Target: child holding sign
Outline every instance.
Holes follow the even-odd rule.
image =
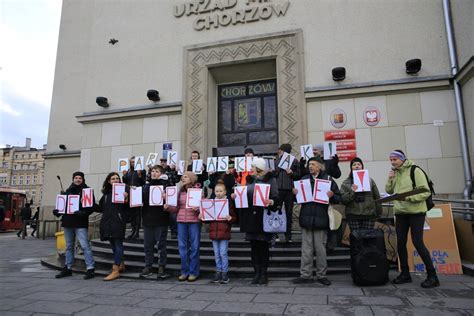
[[[165,279],[169,276],[165,273],[165,269],[167,258],[166,241],[168,228],[170,220],[170,213],[163,210],[164,200],[164,193],[169,183],[168,177],[165,173],[165,170],[162,166],[156,165],[151,168],[151,177],[150,182],[146,184],[143,188],[142,225],[143,223],[144,238],[145,266],[139,277],[147,277],[152,275],[152,267],[154,260],[154,249],[156,244],[158,248],[159,262],[158,274],[157,278],[160,280]]]
[[[212,241],[214,251],[216,266],[216,275],[212,282],[215,283],[227,284],[230,280],[228,276],[229,263],[228,262],[228,244],[231,237],[231,225],[236,219],[234,208],[233,201],[229,200],[229,215],[223,220],[214,220],[209,222],[209,237]],[[218,199],[227,199],[226,188],[223,180],[219,180],[214,188],[215,198]],[[203,214],[198,215],[200,219],[203,220]]]
[[[64,230],[64,234],[66,242],[66,253],[65,266],[60,273],[56,275],[56,278],[61,278],[73,275],[72,274],[72,266],[74,262],[74,257],[75,239],[77,238],[84,252],[85,261],[87,269],[84,279],[90,279],[95,277],[95,264],[90,244],[88,238],[89,215],[94,211],[94,207],[83,208],[81,203],[72,203],[69,199],[70,196],[79,196],[78,201],[82,200],[82,195],[83,189],[88,188],[85,182],[84,173],[79,171],[73,173],[72,180],[73,181],[65,193],[68,203],[68,209],[74,205],[76,205],[78,210],[75,211],[76,208],[61,213],[58,209],[53,209],[53,214],[57,217],[61,217],[62,226]],[[95,201],[91,204],[94,205]]]
[[[198,217],[199,213],[199,207],[197,206],[186,207],[189,202],[188,199],[188,190],[194,188],[198,179],[197,174],[186,170],[182,176],[178,188],[179,193],[177,207],[166,204],[164,205],[164,209],[173,212],[177,212],[178,238],[179,253],[181,258],[181,274],[178,278],[179,281],[186,281],[193,282],[197,280],[199,276],[200,265],[199,262],[200,259],[199,254],[201,230],[201,224]]]
[[[115,172],[111,172],[107,176],[103,184],[102,189],[103,194],[99,202],[98,212],[102,213],[102,216],[100,224],[100,239],[104,241],[108,240],[112,249],[114,257],[114,262],[111,273],[103,279],[106,281],[111,281],[119,278],[121,271],[125,270],[125,266],[123,260],[124,249],[123,246],[123,240],[125,236],[127,213],[128,208],[126,203],[114,203],[113,204],[112,189],[114,183],[121,183],[119,174]],[[128,193],[124,191],[123,195],[125,202],[127,201]]]
[[[345,209],[346,218],[351,231],[362,229],[373,229],[377,215],[380,215],[382,211],[382,204],[373,202],[380,198],[379,191],[373,179],[369,178],[367,170],[364,170],[364,165],[361,159],[357,157],[351,160],[350,165],[351,170],[348,178],[343,183],[340,190],[341,194],[342,203],[346,206]],[[369,181],[364,181],[366,177]]]

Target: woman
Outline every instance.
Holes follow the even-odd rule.
[[[83,208],[81,203],[79,203],[79,211],[69,214],[60,214],[57,209],[53,210],[53,214],[57,217],[61,217],[62,226],[64,230],[64,234],[66,242],[66,253],[65,266],[60,273],[55,276],[57,278],[67,277],[72,275],[72,266],[74,262],[74,258],[75,238],[77,238],[84,253],[85,261],[87,270],[84,279],[90,279],[95,277],[95,264],[90,244],[88,238],[88,219],[90,214],[94,211],[94,207],[87,208]],[[73,173],[72,180],[73,181],[65,193],[67,195],[80,195],[80,202],[82,199],[82,190],[89,187],[85,183],[84,173],[79,171]]]
[[[351,170],[348,178],[344,180],[340,190],[341,194],[342,202],[345,206],[345,212],[347,221],[351,231],[362,229],[373,229],[377,215],[380,215],[382,211],[382,205],[374,201],[380,198],[379,191],[373,179],[370,179],[370,191],[361,192],[357,192],[358,186],[354,184],[353,171],[365,169],[361,158],[356,157],[350,161],[350,166]]]
[[[102,190],[103,195],[99,202],[98,212],[102,213],[102,216],[100,224],[100,239],[104,241],[108,240],[112,249],[114,257],[114,263],[112,267],[112,272],[104,278],[104,281],[111,281],[119,278],[120,274],[125,268],[123,260],[124,249],[123,246],[123,240],[125,236],[127,213],[127,204],[112,203],[112,188],[114,183],[121,183],[119,174],[115,172],[110,172],[103,183]],[[125,201],[127,201],[128,196],[127,192],[124,192]]]
[[[417,251],[422,259],[427,271],[427,279],[420,284],[424,288],[432,288],[440,285],[435,269],[431,260],[430,254],[423,241],[423,230],[427,209],[425,200],[431,195],[427,179],[421,169],[416,168],[414,174],[415,182],[418,186],[426,189],[426,192],[406,197],[404,200],[394,201],[394,208],[396,220],[397,248],[400,262],[401,274],[393,280],[394,284],[412,283],[412,281],[409,271],[406,245],[407,241],[408,230],[410,229],[413,243]],[[388,194],[409,192],[413,189],[410,172],[413,162],[407,159],[403,151],[396,150],[391,153],[389,157],[392,169],[389,173],[389,177],[385,189]]]
[[[268,282],[267,273],[269,258],[269,243],[273,234],[263,232],[263,215],[264,209],[276,210],[278,205],[278,190],[275,178],[271,172],[267,172],[266,167],[266,161],[262,158],[255,158],[252,163],[252,175],[247,176],[246,182],[247,184],[247,192],[249,208],[240,212],[240,231],[246,233],[246,240],[250,241],[251,249],[251,259],[255,274],[251,284],[265,284]],[[253,205],[253,196],[256,183],[270,184],[270,191],[269,198],[265,201],[266,207],[258,206]],[[232,194],[232,198],[235,198],[235,194]]]
[[[173,212],[177,212],[178,238],[179,253],[181,258],[181,274],[178,278],[179,281],[184,281],[193,282],[197,280],[199,276],[200,264],[199,250],[200,246],[201,224],[198,217],[199,213],[199,207],[186,208],[187,190],[195,186],[198,178],[194,172],[186,171],[182,176],[178,188],[179,195],[178,198],[178,206],[174,207],[167,204],[164,205],[164,210],[168,209]]]

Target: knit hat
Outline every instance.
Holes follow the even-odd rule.
[[[314,145],[313,148],[315,150],[319,150],[320,152],[324,152],[324,146],[320,144],[316,145]]]
[[[308,164],[311,161],[315,161],[323,165],[324,167],[324,160],[319,156],[315,156],[311,158],[308,160]]]
[[[358,157],[353,158],[350,162],[350,166],[351,170],[352,168],[353,163],[358,162],[362,165],[362,170],[364,167],[363,161]]]
[[[287,153],[290,153],[292,149],[292,145],[288,143],[287,143],[280,145],[279,149]]]
[[[262,170],[262,171],[266,169],[266,163],[265,159],[257,157],[258,158],[254,158],[252,164],[254,166],[258,169]]]
[[[399,150],[395,150],[391,152],[389,156],[391,158],[397,158],[401,160],[401,161],[405,161],[407,159],[403,151]]]
[[[82,177],[83,181],[85,181],[84,173],[80,171],[77,171],[73,173],[72,176],[73,181],[75,177],[78,176]]]
[[[254,152],[252,148],[245,148],[244,152],[244,156],[246,154],[250,154],[248,153],[254,154]]]

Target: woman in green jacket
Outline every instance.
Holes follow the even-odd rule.
[[[420,284],[424,288],[432,288],[440,285],[430,254],[423,241],[423,230],[427,208],[425,200],[430,196],[430,189],[426,178],[423,172],[420,168],[415,168],[414,177],[417,188],[425,188],[426,192],[406,197],[404,200],[394,202],[394,209],[396,221],[397,247],[401,270],[401,274],[393,280],[394,284],[410,283],[412,280],[409,272],[407,250],[406,246],[407,242],[408,230],[410,229],[413,243],[417,251],[422,259],[427,271],[427,279]],[[391,194],[396,193],[403,193],[413,190],[413,185],[410,174],[413,162],[407,159],[402,150],[395,150],[390,155],[390,162],[392,166],[387,183],[385,187],[387,193]]]
[[[353,173],[354,170],[363,170],[364,166],[362,160],[358,156],[351,160],[350,165],[351,170],[349,176],[343,183],[340,190],[343,204],[345,205],[345,212],[347,221],[351,231],[354,231],[360,229],[373,229],[377,216],[381,214],[382,210],[381,204],[374,201],[380,198],[379,191],[373,179],[370,179],[370,191],[360,192],[355,192],[358,188],[356,184],[354,184]]]

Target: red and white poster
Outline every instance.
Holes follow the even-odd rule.
[[[337,155],[340,161],[349,161],[356,157],[357,155],[356,149],[355,130],[339,130],[335,131],[328,131],[324,133],[325,142],[332,141],[336,143],[336,147]]]
[[[371,191],[370,184],[370,179],[368,170],[354,170],[353,173],[353,182],[357,187],[356,193],[357,192],[367,192]]]

